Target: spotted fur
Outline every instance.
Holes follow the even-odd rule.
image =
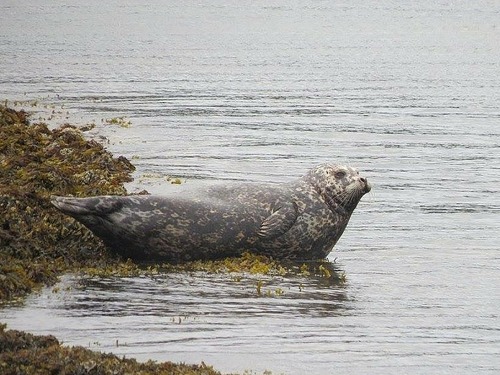
[[[125,257],[140,260],[177,262],[198,259],[214,259],[229,256],[236,256],[247,250],[281,259],[314,259],[326,257],[339,239],[361,197],[371,189],[369,183],[353,168],[330,164],[323,164],[313,169],[300,179],[285,184],[251,184],[219,185],[181,195],[153,196],[103,196],[87,198],[53,197],[52,202],[58,209],[80,221],[117,253]]]

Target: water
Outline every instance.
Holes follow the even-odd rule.
[[[379,374],[395,373],[440,374],[498,373],[500,369],[500,264],[499,260],[500,164],[500,3],[493,1],[350,2],[314,1],[254,1],[249,4],[227,0],[208,3],[161,1],[86,1],[84,5],[62,0],[45,3],[23,0],[0,3],[0,97],[12,100],[39,100],[32,111],[56,124],[67,121],[98,124],[90,136],[108,138],[110,151],[130,157],[138,168],[131,190],[145,188],[154,193],[178,188],[165,182],[166,175],[183,176],[187,184],[203,184],[215,179],[287,182],[321,161],[338,161],[358,167],[373,185],[372,193],[364,197],[331,257],[347,278],[347,284],[328,286],[318,280],[299,277],[265,281],[284,290],[283,296],[257,296],[253,277],[236,282],[222,276],[162,274],[155,277],[91,280],[65,276],[57,294],[49,289],[31,297],[22,305],[1,309],[0,319],[11,327],[38,333],[52,333],[69,345],[77,344],[141,359],[206,362],[223,371],[267,370],[289,374],[349,372]],[[103,120],[123,116],[133,124],[130,128],[107,125]]]

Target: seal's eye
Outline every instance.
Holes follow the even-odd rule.
[[[336,171],[334,175],[336,179],[341,179],[345,177],[346,176],[346,172],[344,171]]]

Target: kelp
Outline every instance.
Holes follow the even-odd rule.
[[[170,272],[202,272],[224,274],[241,274],[295,277],[299,276],[308,277],[315,277],[331,281],[331,284],[340,284],[345,282],[345,274],[338,271],[333,263],[323,259],[304,262],[296,261],[278,261],[270,257],[249,252],[244,252],[240,257],[230,257],[218,260],[204,260],[192,261],[179,264],[163,264],[158,266],[160,270]]]

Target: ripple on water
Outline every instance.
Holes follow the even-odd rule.
[[[0,310],[0,318],[14,328],[55,335],[65,342],[137,358],[208,363],[223,371],[268,370],[290,374],[342,372],[380,374],[463,374],[500,372],[500,343],[499,310],[500,260],[498,256],[500,156],[500,119],[499,5],[490,1],[443,3],[428,1],[400,4],[388,0],[346,3],[309,1],[263,6],[258,2],[163,2],[138,4],[133,1],[75,3],[70,7],[56,3],[33,4],[27,0],[0,4],[0,54],[0,93],[9,99],[42,98],[34,116],[55,116],[54,123],[97,123],[90,136],[107,139],[107,147],[116,154],[130,157],[138,169],[132,189],[182,194],[181,187],[165,183],[165,176],[183,176],[188,186],[222,180],[285,182],[301,175],[314,164],[333,161],[358,167],[374,186],[371,193],[362,199],[331,258],[337,257],[348,281],[344,286],[324,286],[316,280],[296,278],[269,280],[265,287],[284,289],[280,297],[256,296],[256,279],[231,282],[218,275],[163,274],[153,278],[93,279],[64,277],[58,294],[48,289],[28,299],[26,304]],[[129,129],[106,125],[105,119],[122,116],[133,121]],[[101,15],[113,14],[113,23]]]

